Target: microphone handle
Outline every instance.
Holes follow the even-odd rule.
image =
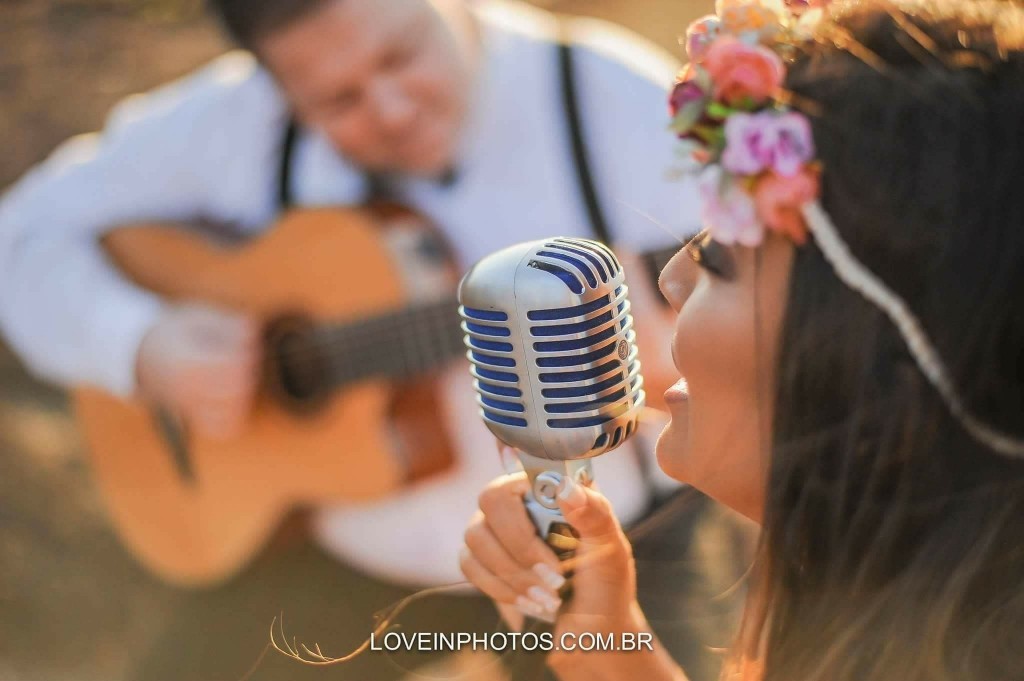
[[[574,557],[579,541],[579,534],[565,519],[557,505],[557,492],[563,478],[570,477],[584,484],[594,479],[590,459],[554,461],[544,459],[519,451],[519,458],[531,482],[531,488],[524,498],[524,505],[539,534],[562,562]],[[539,681],[545,678],[545,665],[547,654],[544,650],[527,651],[519,648],[504,658],[507,672],[512,681]],[[540,637],[545,634],[553,634],[554,625],[544,620],[526,616],[521,633],[532,633]],[[572,597],[572,570],[565,573],[566,582],[558,592],[564,604]]]
[[[518,649],[506,657],[506,669],[511,681],[540,681],[545,678],[547,652],[541,651],[529,651]],[[580,535],[565,521],[550,523],[544,540],[552,549],[561,562],[573,558]],[[527,616],[524,620],[522,633],[532,633],[540,637],[546,634],[552,634],[554,630],[553,622]],[[559,591],[559,595],[565,603],[572,597],[571,571],[565,572],[566,582]]]

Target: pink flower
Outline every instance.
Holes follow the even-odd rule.
[[[737,113],[730,116],[725,124],[726,146],[722,156],[723,165],[729,172],[740,175],[754,175],[769,169],[783,176],[794,176],[815,154],[810,124],[805,116],[797,112],[778,113],[767,111],[753,114]]]
[[[721,24],[717,16],[708,15],[693,22],[687,29],[685,40],[685,50],[691,63],[701,63],[711,45],[720,34]]]
[[[731,106],[739,105],[748,100],[755,105],[764,103],[781,85],[786,71],[779,56],[769,48],[759,45],[748,45],[729,35],[723,35],[714,41],[707,53],[704,64],[714,83],[714,97]]]
[[[759,219],[770,229],[788,237],[799,245],[805,244],[807,237],[807,228],[800,210],[803,205],[817,198],[819,191],[819,182],[818,173],[814,170],[806,168],[801,172],[789,177],[773,173],[759,180],[754,191],[754,201]]]
[[[713,239],[725,245],[737,243],[746,246],[758,246],[763,238],[764,228],[758,218],[753,198],[747,192],[724,176],[721,167],[717,165],[709,165],[701,174],[698,181],[698,187],[701,199],[702,221]]]

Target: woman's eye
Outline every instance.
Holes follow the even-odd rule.
[[[706,231],[699,234],[686,245],[685,249],[693,261],[712,275],[728,280],[734,276],[734,268],[732,255],[727,248],[712,240]]]

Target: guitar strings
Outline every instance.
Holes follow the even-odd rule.
[[[388,357],[391,351],[400,350],[408,356],[413,356],[404,348],[411,344],[423,345],[430,343],[438,361],[455,354],[462,346],[462,333],[458,325],[459,319],[456,309],[445,301],[443,308],[437,304],[426,309],[408,311],[402,319],[389,317],[375,318],[359,322],[344,329],[344,333],[338,334],[331,330],[326,333],[315,333],[304,340],[302,347],[281,349],[265,353],[262,362],[272,363],[282,358],[290,359],[312,357],[326,352],[364,357]],[[408,343],[410,338],[420,339],[418,343]],[[428,362],[420,361],[416,364],[429,366]],[[451,355],[446,351],[451,347]]]

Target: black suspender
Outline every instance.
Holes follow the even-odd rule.
[[[584,202],[592,232],[596,239],[612,246],[608,223],[600,204],[594,183],[588,151],[584,135],[578,100],[574,56],[572,45],[564,38],[558,45],[563,106],[580,195]]]
[[[277,175],[277,204],[278,212],[282,213],[295,206],[294,187],[294,155],[300,129],[295,118],[290,116],[281,143],[280,162]],[[367,172],[364,175],[366,190],[365,201],[388,198],[390,194],[386,176]],[[450,174],[443,180],[450,184],[452,180]]]
[[[295,146],[298,134],[298,125],[294,117],[290,117],[282,140],[279,171],[278,169],[277,202],[279,212],[284,212],[294,206],[293,182],[293,161]]]
[[[563,24],[563,35],[559,45],[559,60],[564,109],[580,194],[584,202],[594,237],[608,245],[613,246],[608,222],[601,207],[594,183],[586,142],[584,137],[577,92],[577,83],[574,67],[573,50]],[[634,448],[635,457],[650,498],[648,511],[642,517],[647,517],[660,503],[654,483],[654,472],[644,452],[650,443],[644,442]]]

